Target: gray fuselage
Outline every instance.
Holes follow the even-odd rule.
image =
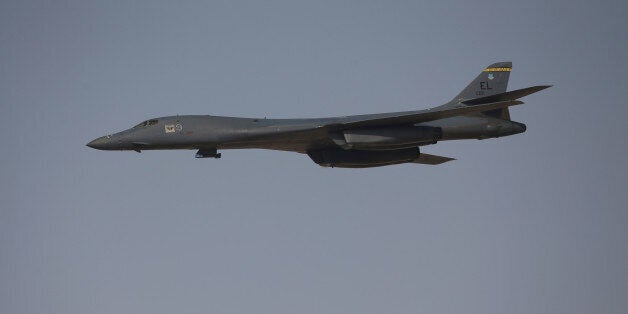
[[[171,149],[233,149],[252,148],[269,149],[304,153],[308,151],[336,146],[333,137],[334,130],[327,127],[331,125],[408,113],[395,113],[312,119],[285,119],[243,118],[200,115],[169,116],[149,120],[127,130],[98,138],[87,145],[102,150],[148,150]],[[412,125],[414,127],[426,127],[441,129],[441,137],[429,140],[419,139],[414,145],[430,144],[439,140],[480,139],[505,136],[525,132],[525,125],[516,122],[480,115],[470,115],[453,117]],[[388,146],[384,143],[381,148],[394,148],[395,145]]]

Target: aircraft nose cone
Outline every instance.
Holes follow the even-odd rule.
[[[88,146],[88,147],[96,149],[103,149],[105,148],[107,143],[108,143],[108,138],[104,136],[93,140],[85,145]]]

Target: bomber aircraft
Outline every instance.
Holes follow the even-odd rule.
[[[437,165],[454,159],[420,152],[420,147],[446,140],[477,139],[493,138],[512,135],[525,132],[526,125],[510,120],[509,106],[524,104],[517,99],[547,88],[552,85],[535,86],[507,92],[507,85],[512,66],[512,62],[499,62],[487,67],[464,89],[450,101],[440,106],[422,110],[325,118],[293,119],[244,118],[203,115],[187,115],[162,117],[147,120],[127,130],[100,137],[88,143],[89,147],[101,150],[132,150],[138,152],[144,150],[197,149],[196,158],[221,158],[219,150],[232,149],[267,149],[296,152],[306,154],[318,165],[326,167],[363,168],[408,163]]]

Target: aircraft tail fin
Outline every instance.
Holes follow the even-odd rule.
[[[461,104],[470,106],[505,101],[512,101],[550,87],[552,85],[535,86],[513,91],[506,92],[510,73],[512,69],[512,62],[501,62],[492,64],[487,67],[453,99],[443,107],[455,107]],[[481,114],[506,120],[511,120],[508,107],[481,112]]]
[[[510,74],[512,67],[512,62],[500,62],[492,64],[487,67],[452,100],[451,103],[458,103],[467,100],[479,97],[484,97],[506,92]]]
[[[446,105],[452,105],[479,97],[489,97],[493,95],[506,92],[510,74],[512,67],[512,62],[498,62],[488,66],[452,100]],[[510,116],[508,108],[501,109],[497,109],[485,112],[483,114],[503,119],[510,120]]]

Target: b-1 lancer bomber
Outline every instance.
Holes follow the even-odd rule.
[[[86,145],[101,150],[132,150],[138,152],[148,150],[197,149],[196,158],[221,158],[219,150],[234,149],[267,149],[296,152],[306,154],[316,163],[325,167],[362,168],[408,163],[436,165],[452,160],[451,158],[423,153],[420,148],[446,140],[479,139],[502,137],[524,132],[527,128],[524,124],[510,120],[509,106],[524,104],[517,99],[550,87],[545,85],[526,88],[507,92],[507,85],[512,66],[512,62],[499,62],[487,67],[464,89],[450,101],[440,106],[422,110],[325,118],[295,119],[276,119],[229,117],[202,115],[169,116],[147,120],[127,130],[98,138]]]

